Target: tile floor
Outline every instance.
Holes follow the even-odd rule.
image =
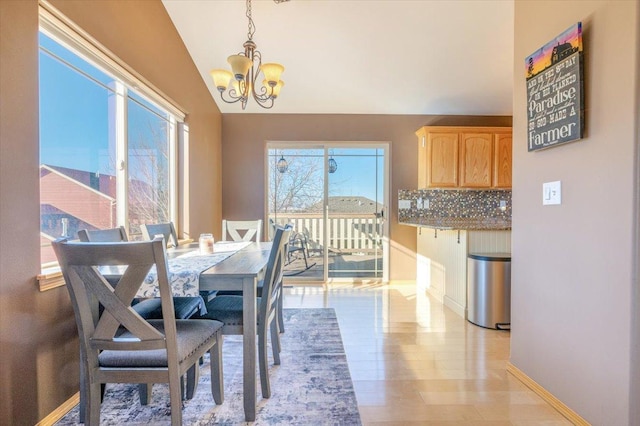
[[[292,285],[288,282],[285,291],[285,308],[299,308],[331,307],[336,309],[363,425],[489,425],[493,426],[566,425],[572,424],[518,380],[505,371],[509,356],[510,332],[484,329],[471,324],[423,292],[417,292],[414,284],[364,284]]]

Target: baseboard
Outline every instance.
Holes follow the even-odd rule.
[[[80,400],[80,395],[78,391],[76,394],[75,394],[52,412],[35,425],[38,426],[52,426],[69,412],[73,408],[78,404]]]
[[[426,287],[426,292],[433,297],[440,303],[444,303],[444,294],[440,291],[439,291],[432,287]]]
[[[565,417],[575,425],[584,426],[590,426],[590,423],[583,418],[548,391],[511,363],[511,362],[507,362],[507,371],[523,383]]]
[[[443,304],[452,310],[463,318],[467,318],[465,316],[465,307],[461,305],[455,301],[451,298],[445,295],[443,299]]]

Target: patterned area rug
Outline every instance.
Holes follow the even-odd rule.
[[[281,366],[273,366],[270,351],[269,366],[272,394],[270,399],[261,398],[258,372],[257,397],[258,401],[255,425],[361,425],[356,399],[345,355],[335,311],[331,309],[284,309],[285,332],[282,336]],[[225,401],[220,407],[214,404],[210,389],[210,375],[208,355],[201,369],[199,386],[193,399],[185,402],[183,412],[183,425],[245,425],[242,392],[242,336],[225,336],[223,350]],[[108,385],[101,411],[101,425],[170,425],[168,387],[164,384],[154,384],[151,405],[140,406],[136,385],[114,384]],[[57,425],[78,425],[78,407],[76,405]]]

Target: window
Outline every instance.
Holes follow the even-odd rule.
[[[50,242],[62,236],[76,238],[79,229],[101,229],[125,225],[131,239],[140,239],[140,224],[175,220],[175,158],[177,135],[185,116],[167,105],[167,101],[123,71],[115,61],[112,68],[103,52],[93,50],[75,34],[54,24],[54,20],[41,10],[41,31],[39,35],[40,145],[40,176],[41,258],[43,265],[56,261]]]

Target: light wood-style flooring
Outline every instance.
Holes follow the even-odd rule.
[[[293,285],[287,282],[285,292],[285,308],[312,308],[331,307],[336,310],[363,425],[485,425],[490,426],[570,425],[571,423],[517,379],[505,371],[510,349],[510,332],[490,330],[473,325],[423,292],[417,292],[414,284],[359,284]]]

